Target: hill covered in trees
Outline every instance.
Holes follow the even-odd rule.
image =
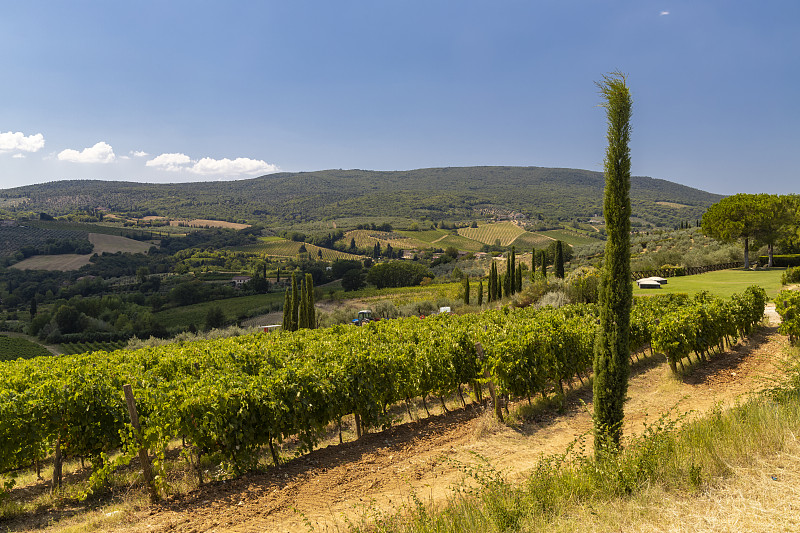
[[[584,170],[534,167],[450,167],[399,171],[335,170],[273,174],[246,180],[173,184],[159,184],[90,180],[58,181],[0,191],[0,209],[11,215],[27,212],[60,215],[79,210],[100,208],[115,212],[145,213],[170,217],[203,218],[271,224],[290,224],[342,218],[394,216],[417,220],[462,220],[496,214],[520,213],[533,220],[564,221],[586,219],[602,213],[603,173]],[[721,196],[660,179],[635,176],[630,184],[634,218],[656,226],[674,226],[680,221],[698,219],[708,206],[719,200]]]

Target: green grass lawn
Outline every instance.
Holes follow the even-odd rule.
[[[735,293],[740,293],[750,285],[759,285],[765,289],[769,298],[772,299],[782,288],[780,280],[785,268],[774,268],[769,270],[747,271],[739,269],[724,270],[689,276],[675,277],[668,278],[668,282],[659,289],[639,289],[634,282],[634,296],[643,296],[667,293],[686,293],[692,295],[704,290],[726,299]]]
[[[253,295],[212,301],[164,310],[155,314],[155,318],[167,328],[187,327],[192,324],[199,328],[203,327],[209,309],[218,305],[222,310],[227,321],[232,321],[241,315],[248,315],[259,309],[264,309],[278,303],[282,303],[284,298],[284,292],[275,292],[262,295]]]

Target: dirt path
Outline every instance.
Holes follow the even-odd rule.
[[[116,531],[212,531],[216,532],[307,531],[311,525],[318,531],[348,530],[347,521],[403,506],[414,495],[423,500],[441,501],[451,494],[453,487],[465,483],[464,466],[480,464],[484,460],[513,479],[534,467],[540,455],[561,452],[579,436],[590,431],[591,388],[585,385],[570,392],[564,412],[547,411],[513,427],[502,426],[480,409],[470,407],[399,426],[340,445],[323,448],[265,474],[250,475],[237,480],[213,484],[129,517],[127,524]],[[659,358],[645,359],[633,365],[626,408],[626,433],[642,431],[643,424],[674,408],[675,415],[692,411],[691,418],[719,404],[730,405],[743,395],[767,385],[767,377],[787,345],[786,338],[777,334],[774,323],[681,380],[674,379]]]

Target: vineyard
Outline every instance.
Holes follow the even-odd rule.
[[[319,247],[311,244],[283,239],[270,238],[257,244],[236,247],[235,250],[239,251],[264,254],[268,256],[289,257],[294,257],[298,255],[301,246],[305,245],[307,254],[308,253],[315,258],[319,258],[319,252],[322,252],[321,260],[326,261],[333,261],[339,259],[360,259],[360,256],[326,248]]]
[[[368,230],[354,230],[346,233],[342,241],[348,247],[352,238],[355,242],[356,246],[361,249],[372,249],[377,242],[384,248],[388,243],[397,250],[406,249],[427,249],[434,246],[423,240],[395,232],[391,232]]]
[[[101,341],[95,342],[73,342],[63,343],[59,345],[63,354],[70,355],[100,351],[112,351],[122,349],[127,345],[127,341],[109,341],[105,342]]]
[[[556,309],[505,309],[460,316],[441,315],[423,320],[415,318],[376,322],[360,328],[346,326],[268,335],[260,334],[155,347],[8,362],[0,365],[0,473],[27,466],[51,454],[87,457],[109,469],[115,464],[99,458],[119,448],[130,451],[122,457],[130,459],[133,450],[122,385],[132,383],[148,448],[161,459],[167,442],[182,438],[193,465],[203,456],[212,456],[234,475],[254,468],[264,447],[270,449],[274,463],[281,461],[274,445],[288,439],[296,439],[302,452],[315,448],[327,427],[341,424],[343,417],[354,416],[358,433],[391,425],[388,406],[408,404],[414,398],[439,400],[452,395],[464,402],[465,384],[479,402],[487,381],[494,385],[503,399],[562,393],[565,384],[585,378],[590,371],[598,311],[593,305],[574,305]],[[752,287],[726,301],[703,294],[693,297],[670,295],[638,299],[631,316],[631,354],[647,349],[664,352],[675,372],[691,357],[709,359],[726,344],[750,333],[763,316],[766,297],[762,289]]]
[[[0,335],[0,362],[5,361],[12,361],[19,358],[26,359],[42,356],[50,356],[51,354],[47,349],[40,345],[23,338],[11,337],[4,335]]]
[[[498,223],[480,225],[476,228],[462,228],[458,230],[459,235],[480,242],[484,244],[493,245],[499,240],[502,246],[508,246],[517,238],[526,233],[524,229],[511,222],[502,222]]]

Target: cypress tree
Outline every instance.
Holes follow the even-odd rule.
[[[514,271],[513,263],[511,261],[511,251],[506,256],[506,274],[504,278],[503,289],[503,296],[511,296],[512,289],[510,284],[509,286],[509,279],[513,279]]]
[[[540,255],[540,269],[543,280],[547,278],[547,255],[545,250],[541,250]]]
[[[522,288],[522,270],[518,268],[516,270],[515,291],[516,292],[521,292]]]
[[[496,264],[493,260],[490,271],[489,281],[488,300],[490,302],[495,301],[497,296],[497,275]]]
[[[627,394],[629,371],[629,329],[632,295],[630,261],[630,223],[631,207],[629,194],[631,165],[629,144],[630,136],[631,97],[624,74],[615,72],[604,76],[602,81],[597,83],[606,109],[608,125],[607,138],[608,143],[604,163],[605,187],[603,207],[606,226],[607,238],[599,289],[600,323],[595,343],[593,367],[594,371],[593,396],[595,427],[595,454],[601,454],[604,449],[616,449],[620,441],[624,416],[624,400]]]
[[[470,303],[470,290],[469,277],[465,276],[463,281],[464,301],[465,305],[469,305]]]
[[[555,255],[554,268],[554,275],[558,278],[563,279],[565,275],[564,268],[563,246],[562,241],[558,240],[556,243]]]
[[[535,248],[532,249],[531,260],[531,282],[535,282],[536,280],[536,271],[537,253]]]
[[[292,307],[290,293],[289,289],[285,290],[285,294],[283,310],[283,314],[282,329],[285,331],[292,331],[291,313]]]
[[[299,310],[299,296],[297,279],[296,272],[292,272],[291,297],[291,331],[296,331],[298,328],[299,320],[298,316]]]
[[[510,293],[512,294],[516,293],[516,267],[515,252],[515,248],[516,247],[512,246],[510,254],[510,261],[509,270],[508,274],[510,275]]]
[[[316,328],[315,300],[313,278],[311,274],[307,272],[306,276],[307,298],[307,303],[306,307],[307,313],[307,327],[312,329]]]
[[[308,301],[307,296],[307,289],[305,281],[301,281],[300,286],[300,294],[298,310],[298,320],[297,329],[304,329],[308,328],[308,324],[307,319],[308,319],[307,306]]]
[[[482,306],[483,302],[483,282],[481,279],[479,282],[477,294],[477,303],[478,307]]]

